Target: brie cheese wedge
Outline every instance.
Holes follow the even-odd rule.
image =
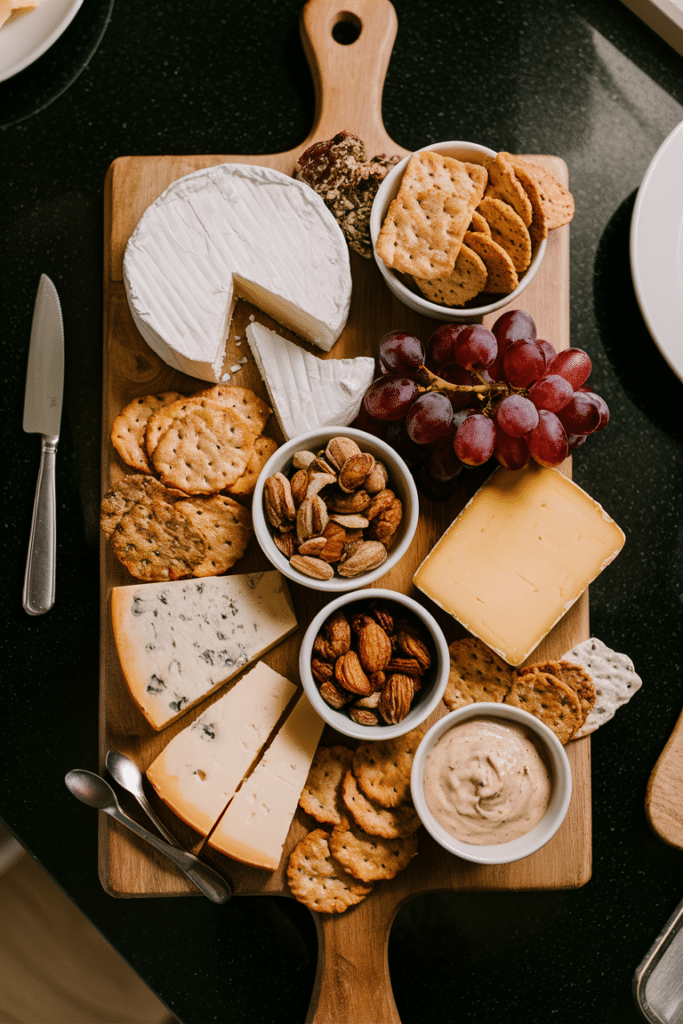
[[[308,430],[321,426],[348,425],[356,418],[365,391],[375,377],[375,361],[370,356],[336,360],[317,357],[257,322],[251,322],[246,329],[247,338],[262,378],[266,386],[275,415],[286,439],[290,439]]]
[[[226,342],[237,296],[242,296],[287,328],[328,352],[345,327],[351,299],[351,278],[348,248],[340,227],[319,196],[308,185],[270,168],[246,164],[223,164],[199,170],[174,182],[145,210],[128,242],[123,261],[124,285],[133,320],[146,342],[168,365],[200,379],[219,382],[224,362]]]

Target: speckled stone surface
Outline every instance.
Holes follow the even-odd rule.
[[[306,137],[313,117],[313,89],[298,35],[299,0],[112,0],[89,0],[55,49],[0,89],[0,284],[3,436],[2,709],[0,720],[0,816],[185,1024],[303,1022],[315,976],[316,937],[308,912],[285,898],[236,899],[223,909],[202,900],[112,900],[97,880],[95,824],[66,792],[62,779],[70,767],[97,768],[99,431],[101,360],[102,193],[105,171],[117,155],[193,152],[263,153],[287,150]],[[473,139],[500,150],[556,153],[566,161],[578,211],[571,228],[571,338],[594,359],[593,384],[611,405],[612,423],[575,455],[574,476],[624,528],[628,543],[614,565],[591,588],[591,629],[607,644],[632,656],[644,688],[593,740],[594,862],[592,879],[579,891],[417,897],[399,913],[391,934],[389,960],[402,1024],[498,1024],[502,1021],[633,1024],[640,1019],[631,999],[632,973],[683,894],[683,852],[665,846],[648,828],[643,809],[646,781],[683,706],[682,385],[668,368],[643,325],[633,291],[629,262],[629,229],[636,192],[654,152],[683,116],[683,60],[617,0],[459,0],[453,3],[394,0],[400,25],[383,98],[388,133],[407,149],[447,138]],[[66,385],[58,479],[58,602],[48,616],[32,620],[21,611],[21,589],[38,459],[37,439],[21,432],[26,356],[34,295],[41,271],[51,275],[61,295],[66,329]]]

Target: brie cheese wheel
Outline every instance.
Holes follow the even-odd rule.
[[[298,180],[270,168],[246,164],[223,164],[199,170],[174,182],[144,212],[128,242],[123,261],[124,284],[133,320],[146,342],[168,365],[206,381],[219,381],[225,357],[225,345],[238,293],[283,325],[327,352],[342,332],[348,315],[351,295],[351,278],[348,248],[339,225],[315,191]]]
[[[161,730],[294,631],[297,623],[286,581],[277,570],[258,573],[119,587],[112,590],[111,605],[113,631],[121,665],[131,695],[149,723],[156,730]]]
[[[278,867],[286,839],[325,723],[303,694],[253,771],[243,782],[209,838],[208,845],[236,860],[271,871]]]
[[[376,375],[374,358],[362,357],[336,360],[319,358],[257,322],[251,322],[246,329],[247,339],[269,394],[274,412],[286,439],[290,439],[306,431],[320,426],[347,425],[356,418],[365,391]]]
[[[295,685],[260,661],[249,671],[223,696],[174,737],[147,770],[147,778],[163,801],[183,820],[202,835],[207,835],[220,816],[281,717],[296,691]]]

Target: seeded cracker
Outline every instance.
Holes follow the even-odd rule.
[[[481,257],[465,244],[461,244],[453,272],[450,276],[429,280],[415,278],[416,283],[426,298],[433,302],[453,307],[463,306],[467,302],[485,289],[487,282],[487,269]]]
[[[136,504],[149,502],[155,497],[170,503],[173,499],[173,494],[167,490],[161,482],[151,475],[132,474],[125,477],[113,488],[108,491],[104,496],[101,503],[100,520],[100,527],[107,538],[111,538],[123,516],[132,509]]]
[[[271,414],[271,408],[253,392],[247,388],[219,384],[197,393],[194,397],[198,399],[205,398],[231,409],[242,417],[255,435],[259,435],[264,429]]]
[[[328,747],[320,746],[316,752],[305,784],[299,802],[303,810],[320,822],[336,825],[341,824],[345,817],[341,792],[342,781],[353,760],[353,749],[339,745]]]
[[[261,471],[265,464],[278,447],[277,442],[269,437],[262,435],[255,440],[253,450],[245,470],[235,482],[225,489],[233,496],[244,496],[252,494]]]
[[[484,216],[477,210],[472,213],[472,218],[468,230],[473,231],[481,232],[488,235],[490,238],[491,234],[491,230]]]
[[[534,715],[554,732],[562,744],[566,744],[580,726],[582,717],[579,699],[569,686],[548,673],[539,672],[533,668],[517,676],[505,698],[505,703],[522,708]]]
[[[418,851],[417,834],[413,833],[405,838],[387,839],[377,836],[371,836],[355,825],[347,821],[333,829],[329,839],[330,850],[339,863],[355,877],[364,882],[370,882],[393,878],[408,865]]]
[[[200,563],[193,568],[192,575],[198,577],[219,575],[227,571],[244,553],[252,535],[251,514],[248,510],[229,497],[221,495],[214,495],[207,497],[194,497],[178,501],[175,506],[176,513],[186,516],[191,524],[203,538],[206,548],[204,557]]]
[[[152,472],[145,445],[145,434],[148,421],[152,414],[161,408],[183,397],[178,392],[170,391],[138,398],[128,404],[115,419],[112,425],[111,440],[114,448],[126,464],[144,473]]]
[[[450,661],[449,678],[443,700],[450,710],[480,701],[501,703],[510,689],[513,679],[512,669],[497,655],[475,637],[468,637],[452,643],[449,647]]]
[[[587,715],[595,704],[596,696],[595,686],[589,673],[579,664],[566,660],[537,663],[527,668],[533,668],[541,672],[547,672],[563,682],[571,688],[578,697],[582,713],[581,726],[585,723]],[[528,671],[522,668],[521,672]]]
[[[331,855],[327,832],[322,829],[316,829],[308,834],[299,842],[290,855],[287,871],[287,877],[290,889],[294,897],[310,909],[325,913],[340,913],[360,902],[369,895],[373,887],[371,883],[363,883],[345,871],[341,865]]]
[[[486,172],[482,167],[426,151],[415,154],[410,158],[397,195],[390,206],[376,243],[376,251],[388,267],[418,277],[430,280],[451,274],[465,232],[470,224],[472,213],[482,197],[486,184]]]
[[[612,718],[620,706],[628,702],[642,685],[642,680],[635,670],[632,660],[624,654],[614,651],[598,639],[592,638],[577,645],[563,657],[568,661],[576,662],[582,665],[591,676],[596,690],[596,701],[585,722],[577,733],[575,739],[587,735]]]
[[[206,544],[202,536],[192,525],[187,517],[177,513],[173,504],[154,498],[149,502],[137,504],[121,518],[112,536],[112,546],[117,557],[135,578],[152,581],[173,580],[190,575],[205,557]]]
[[[189,494],[205,494],[214,493],[234,484],[245,470],[253,451],[255,438],[241,416],[232,410],[206,400],[199,400],[184,416],[175,420],[161,437],[153,453],[153,465],[160,478],[166,485],[179,488]]]
[[[353,772],[363,793],[381,806],[392,808],[410,801],[410,777],[414,754],[425,731],[424,727],[419,727],[404,735],[385,740],[361,743],[355,751],[353,763]]]
[[[547,229],[552,230],[568,223],[572,220],[575,208],[574,200],[571,194],[557,179],[552,173],[534,163],[508,153],[497,154],[504,159],[526,190],[527,182],[533,182],[545,211]]]
[[[500,245],[509,255],[518,274],[523,273],[528,267],[531,260],[532,251],[530,234],[522,219],[509,204],[500,199],[489,196],[484,198],[479,205],[478,210],[485,218],[490,228],[492,239]]]
[[[343,779],[342,790],[344,803],[355,823],[367,833],[389,839],[404,838],[418,831],[421,823],[413,804],[407,803],[392,807],[385,807],[370,799],[359,789],[358,782],[352,770],[348,770]]]
[[[518,276],[510,257],[503,247],[486,234],[469,231],[465,233],[464,243],[478,255],[486,267],[487,274],[486,291],[491,294],[508,294],[516,288],[519,282]]]

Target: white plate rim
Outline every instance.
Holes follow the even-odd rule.
[[[681,189],[681,169],[683,165],[683,120],[668,135],[653,157],[638,190],[631,221],[630,244],[630,257],[633,285],[642,316],[653,339],[670,368],[683,381],[683,193]]]
[[[83,0],[72,0],[66,3],[62,0],[64,11],[57,23],[52,22],[46,27],[44,22],[39,16],[41,9],[40,5],[35,9],[22,14],[16,22],[3,26],[0,32],[9,32],[20,25],[22,29],[31,30],[28,37],[33,39],[33,45],[29,52],[10,65],[4,67],[0,55],[0,82],[7,80],[23,70],[36,60],[52,46],[68,27],[82,5]]]

